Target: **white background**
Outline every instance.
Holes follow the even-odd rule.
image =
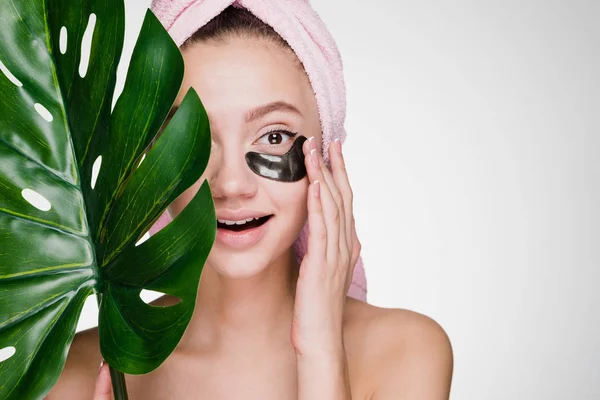
[[[600,1],[402,1],[380,0],[358,1],[310,0],[337,40],[344,62],[348,94],[347,141],[344,147],[355,198],[355,211],[368,281],[368,301],[377,306],[404,308],[426,314],[441,323],[453,343],[455,362],[451,399],[600,399],[600,265],[600,164],[595,156],[600,150]],[[149,0],[128,0],[125,63],[129,60]],[[96,316],[93,296],[80,322],[79,330],[95,325]],[[118,83],[122,86],[127,66],[121,64]]]

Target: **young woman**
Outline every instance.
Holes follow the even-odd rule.
[[[324,162],[322,128],[316,96],[303,66],[291,47],[269,26],[243,8],[230,6],[198,31],[182,47],[186,69],[176,106],[191,86],[196,90],[208,111],[213,141],[209,163],[201,179],[168,208],[173,218],[186,206],[205,179],[209,181],[219,222],[218,236],[202,273],[194,316],[177,349],[158,369],[144,376],[125,376],[130,399],[278,399],[325,400],[448,399],[453,366],[451,345],[443,329],[432,319],[408,310],[378,308],[346,296],[360,249],[352,211],[352,196],[340,140],[329,145]],[[47,399],[112,399],[108,365],[97,368],[102,359],[96,328],[76,334],[63,374]],[[248,165],[244,155],[251,151],[282,156],[302,136],[309,138],[302,145],[307,176],[297,181],[283,183],[257,175]],[[234,233],[226,222],[269,216],[261,227]],[[309,233],[306,256],[298,263],[293,244],[308,220]],[[152,304],[169,306],[174,300],[165,295]]]

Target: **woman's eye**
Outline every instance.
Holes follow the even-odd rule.
[[[281,131],[277,131],[275,132],[270,132],[264,135],[259,139],[258,143],[268,145],[279,145],[287,143],[295,134],[288,133]]]

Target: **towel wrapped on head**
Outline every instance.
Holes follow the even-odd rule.
[[[179,47],[199,29],[229,6],[243,7],[271,27],[287,42],[303,65],[315,94],[321,123],[323,156],[326,164],[330,169],[328,149],[331,142],[338,138],[343,142],[347,136],[344,126],[346,111],[346,96],[342,62],[338,48],[332,36],[317,13],[310,5],[308,0],[153,0],[151,9]],[[352,297],[366,302],[366,279],[361,257],[359,257],[354,272],[353,280],[348,293]],[[307,252],[308,230],[308,222],[302,229],[294,245],[299,263]],[[156,233],[171,221],[166,211],[150,229],[150,235]]]

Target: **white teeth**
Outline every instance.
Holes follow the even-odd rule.
[[[236,224],[238,225],[242,225],[255,219],[259,219],[257,218],[251,217],[243,220],[237,221],[235,221],[222,219],[218,219],[219,224],[220,223],[223,223],[227,225],[232,225]]]

